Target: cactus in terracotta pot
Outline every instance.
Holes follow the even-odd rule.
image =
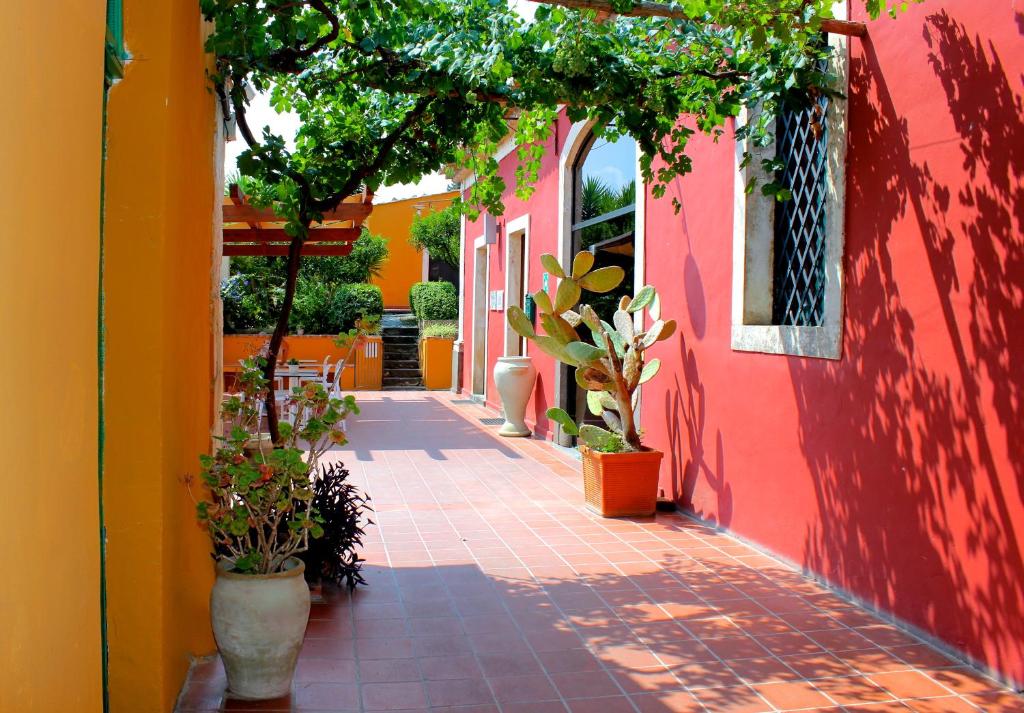
[[[566,274],[554,256],[545,253],[540,259],[545,270],[560,280],[553,298],[543,290],[532,295],[539,310],[543,334],[538,334],[521,308],[511,305],[506,314],[510,326],[544,352],[575,369],[575,382],[587,392],[587,405],[591,413],[602,418],[608,429],[586,424],[578,427],[563,409],[549,408],[547,416],[560,424],[566,433],[578,436],[583,444],[598,452],[633,452],[642,450],[641,436],[637,429],[635,415],[639,386],[654,377],[660,369],[660,359],[646,360],[647,349],[672,336],[676,329],[675,320],[662,320],[660,300],[654,288],[646,285],[632,297],[622,296],[611,324],[600,319],[594,309],[581,301],[584,292],[607,293],[619,286],[626,275],[621,267],[614,266],[593,269],[595,258],[590,252],[582,251],[574,257],[571,274]],[[646,311],[651,317],[651,327],[644,329],[635,327],[635,315]]]

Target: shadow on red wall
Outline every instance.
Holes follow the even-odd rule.
[[[915,161],[914,154],[926,146],[911,147],[907,123],[896,110],[876,51],[868,38],[851,66],[851,126],[846,255],[847,294],[843,360],[825,367],[809,360],[788,360],[800,416],[800,442],[815,484],[820,517],[806,532],[805,564],[833,581],[939,636],[1018,679],[1024,679],[1024,570],[1020,545],[1024,494],[1024,204],[1020,177],[1024,172],[1024,127],[1021,107],[994,47],[969,37],[963,26],[943,12],[930,16],[924,27],[930,62],[943,87],[957,134],[948,144],[956,159],[943,158],[946,173],[965,176],[965,185],[943,185],[927,162]],[[895,275],[894,254],[907,240],[922,241],[927,263],[918,267],[934,284],[934,299],[941,316],[906,306]],[[848,393],[844,408],[826,413],[816,404],[824,393]],[[899,229],[896,224],[908,219],[914,229]],[[961,172],[948,170],[962,160]]]

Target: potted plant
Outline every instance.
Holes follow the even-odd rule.
[[[554,358],[575,368],[576,385],[586,390],[588,411],[604,420],[607,429],[591,424],[577,425],[564,409],[550,408],[546,414],[571,435],[578,437],[583,466],[585,499],[589,507],[606,517],[651,515],[655,510],[658,478],[662,452],[643,446],[635,417],[640,385],[654,377],[661,366],[658,358],[645,362],[646,352],[654,344],[669,338],[676,330],[676,322],[661,319],[659,298],[653,286],[644,286],[634,297],[622,296],[611,324],[600,319],[592,307],[580,303],[582,292],[606,293],[615,289],[625,277],[621,267],[611,266],[592,270],[596,258],[586,250],[575,255],[571,274],[567,276],[555,257],[549,254],[540,256],[544,269],[560,280],[553,300],[543,289],[534,295],[545,334],[537,334],[522,309],[515,306],[507,308],[507,319],[512,328]],[[653,323],[646,329],[635,327],[635,315],[647,311]]]
[[[197,502],[197,519],[208,528],[214,543],[217,577],[211,596],[212,629],[225,667],[230,694],[243,699],[271,699],[288,694],[308,619],[311,598],[303,577],[304,565],[296,556],[308,548],[310,539],[323,535],[323,521],[313,504],[314,494],[310,474],[316,471],[320,457],[333,445],[347,442],[341,424],[349,412],[359,413],[353,397],[331,398],[320,384],[308,383],[294,389],[290,398],[293,423],[280,423],[280,442],[273,445],[259,438],[260,405],[269,389],[263,374],[264,358],[257,357],[244,360],[239,381],[243,392],[226,400],[222,410],[228,422],[227,434],[213,454],[201,456],[201,479],[209,487],[209,498]]]

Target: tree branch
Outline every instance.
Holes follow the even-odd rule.
[[[634,0],[634,4],[631,10],[625,13],[616,13],[613,4],[610,0],[534,0],[543,4],[555,5],[584,10],[591,10],[601,13],[621,14],[626,16],[649,17],[660,17],[677,20],[695,20],[682,10],[670,5],[650,0]],[[823,19],[820,26],[823,31],[835,34],[860,37],[867,36],[867,27],[865,23],[831,19]]]
[[[422,117],[430,103],[434,98],[431,94],[421,97],[414,106],[407,113],[401,122],[383,139],[373,160],[354,173],[339,191],[322,199],[312,201],[310,208],[318,212],[324,212],[334,209],[346,196],[350,195],[355,191],[365,178],[378,172],[383,166],[398,140]]]
[[[324,16],[331,25],[331,30],[325,35],[319,38],[312,44],[306,47],[298,46],[285,48],[273,54],[273,66],[282,71],[291,73],[297,71],[299,60],[308,58],[324,47],[337,39],[340,33],[340,22],[338,18],[330,9],[323,0],[307,0],[303,4],[311,7]]]

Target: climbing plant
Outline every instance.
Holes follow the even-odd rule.
[[[644,179],[660,197],[672,179],[691,170],[686,143],[696,131],[718,136],[743,105],[759,105],[765,110],[735,132],[755,144],[768,142],[773,113],[783,97],[802,87],[810,93],[831,92],[832,79],[817,61],[826,50],[817,40],[824,25],[843,32],[849,29],[832,21],[832,0],[683,0],[668,5],[641,0],[556,0],[561,6],[541,5],[529,21],[501,0],[199,0],[205,17],[213,23],[206,47],[218,57],[212,81],[248,147],[237,160],[240,172],[260,182],[292,237],[285,290],[265,372],[271,378],[293,305],[303,242],[310,226],[356,190],[413,181],[446,165],[459,164],[477,175],[466,207],[500,213],[505,186],[494,157],[498,144],[511,136],[517,147],[516,192],[528,196],[557,112],[564,106],[571,120],[594,119],[600,133],[633,135],[639,146]],[[267,127],[250,126],[246,110],[253,92],[268,93],[276,110],[295,113],[301,122],[291,143]],[[890,9],[887,0],[862,0],[872,16]],[[278,441],[276,410],[268,399],[271,435]]]

